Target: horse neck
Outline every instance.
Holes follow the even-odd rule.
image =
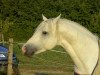
[[[76,53],[72,47],[67,41],[63,39],[60,44],[66,51],[67,53],[68,51],[68,53],[71,57],[75,65],[75,68],[79,67],[77,68],[81,69],[83,69],[81,70],[87,72],[87,69],[84,64],[80,58]],[[77,71],[76,70],[76,72],[77,72]],[[79,72],[79,74],[80,74],[80,73]]]
[[[74,24],[73,22],[71,23],[71,21],[69,22],[62,21],[62,23],[60,20],[59,25],[59,37],[60,45],[65,48],[65,49],[69,54],[74,62],[76,67],[75,68],[76,71],[82,74],[91,74],[93,70],[93,69],[95,66],[97,62],[98,56],[98,48],[97,39],[87,30],[86,30],[83,28],[79,26],[78,28],[77,23],[75,23],[77,27],[76,27],[70,24]],[[84,45],[84,43],[91,43],[92,45],[88,47],[89,46]],[[91,61],[91,58],[94,58],[94,60],[92,59],[94,61]],[[86,41],[86,39],[88,39],[87,42]],[[95,48],[91,47],[92,46],[95,46],[93,47]],[[90,64],[90,66],[87,65]],[[82,48],[80,47],[83,46]],[[91,51],[91,55],[90,53]]]

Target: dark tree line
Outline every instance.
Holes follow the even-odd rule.
[[[100,0],[0,0],[0,32],[2,29],[2,31],[4,34],[6,40],[9,37],[13,37],[16,41],[20,41],[28,39],[33,33],[38,24],[42,21],[41,13],[42,14],[49,18],[58,16],[61,12],[63,18],[66,18],[72,20],[81,24],[87,28],[94,33],[95,33],[100,36]],[[1,28],[2,27],[4,28],[1,29]]]

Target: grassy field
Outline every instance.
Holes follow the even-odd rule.
[[[73,67],[73,63],[70,57],[67,53],[62,53],[58,52],[48,51],[35,55],[30,58],[23,55],[21,51],[21,46],[19,47],[16,43],[14,46],[14,53],[16,53],[17,58],[18,56],[19,62],[19,67],[22,68],[37,69],[46,69],[44,70],[49,69],[53,69],[57,70],[55,69],[60,70],[68,70],[68,69]],[[55,50],[65,52],[63,48],[59,46],[56,47],[52,50]]]

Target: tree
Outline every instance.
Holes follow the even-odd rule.
[[[11,22],[14,24],[9,27],[7,27],[7,30],[4,26],[5,29],[4,34],[7,36],[5,37],[10,36],[11,36],[16,40],[25,40],[29,38],[33,33],[33,32],[40,22],[41,20],[42,22],[41,14],[43,14],[47,16],[49,18],[58,16],[61,12],[62,16],[62,17],[72,20],[79,23],[87,28],[94,33],[98,34],[100,37],[100,24],[99,26],[100,22],[100,1],[98,0],[0,0],[0,18],[4,23],[7,19],[8,21],[8,16],[9,18],[9,22]]]

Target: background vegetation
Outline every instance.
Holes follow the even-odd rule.
[[[1,30],[4,34],[6,40],[9,37],[13,37],[14,39],[14,40],[18,41],[27,40],[33,33],[35,29],[42,20],[41,14],[43,14],[49,18],[58,16],[61,12],[63,18],[66,18],[72,20],[81,24],[87,28],[94,33],[95,33],[100,36],[100,0],[0,0],[0,32]]]

